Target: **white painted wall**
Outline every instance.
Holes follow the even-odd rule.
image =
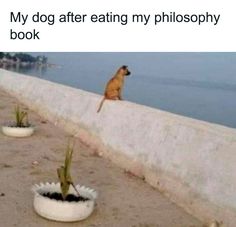
[[[127,170],[143,178],[149,183],[160,190],[178,204],[202,220],[207,221],[212,219],[221,220],[228,226],[236,226],[236,130],[229,128],[177,115],[140,105],[124,101],[105,101],[100,113],[96,112],[102,97],[98,95],[36,78],[26,76],[0,69],[0,88],[19,98],[32,109],[80,138],[85,143],[101,155],[110,159]]]

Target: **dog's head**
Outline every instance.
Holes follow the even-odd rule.
[[[128,70],[128,66],[124,65],[120,67],[118,71],[119,74],[120,72],[123,76],[127,76],[131,74],[132,73]]]

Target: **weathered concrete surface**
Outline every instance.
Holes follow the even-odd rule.
[[[107,160],[94,155],[93,151],[76,140],[75,150],[73,155],[72,174],[75,182],[89,186],[97,190],[99,194],[95,211],[87,220],[71,224],[64,224],[46,220],[38,216],[33,210],[33,195],[30,190],[32,185],[36,183],[48,181],[57,181],[56,168],[60,166],[63,162],[68,134],[63,131],[41,117],[29,110],[29,117],[31,122],[37,126],[35,134],[29,138],[13,138],[7,137],[0,133],[0,227],[58,227],[62,226],[97,227],[158,227],[191,227],[200,227],[201,223],[171,202],[158,192],[140,179],[125,172]],[[12,98],[8,95],[0,90],[0,125],[12,119],[13,115],[12,113],[18,100]],[[33,164],[37,161],[37,165]]]
[[[222,220],[228,226],[235,226],[236,218],[236,174],[236,157],[235,153],[236,147],[236,130],[217,125],[179,116],[155,109],[122,101],[106,101],[100,113],[96,113],[101,97],[94,94],[54,83],[1,70],[0,75],[0,86],[8,92],[19,98],[26,104],[39,113],[78,137],[101,155],[108,157],[122,167],[143,178],[149,183],[160,190],[177,203],[193,214],[205,221],[212,219]]]

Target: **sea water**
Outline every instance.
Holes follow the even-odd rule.
[[[78,53],[30,53],[33,55],[45,55],[50,63],[57,64],[53,67],[24,69],[20,69],[20,72],[52,81],[100,94],[103,94],[104,88],[106,83],[121,65],[128,65],[132,75],[126,78],[123,94],[123,99],[133,102],[168,111],[174,113],[206,121],[220,124],[236,128],[236,53],[135,53]]]

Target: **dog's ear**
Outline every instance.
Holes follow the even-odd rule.
[[[125,65],[124,64],[121,68],[125,70],[129,67]]]

